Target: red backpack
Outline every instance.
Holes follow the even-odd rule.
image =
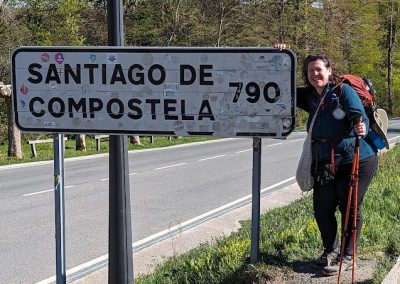
[[[346,74],[341,76],[341,82],[349,84],[357,93],[364,107],[367,114],[369,115],[373,112],[376,107],[375,95],[376,93],[369,79],[365,77],[362,78],[355,75],[350,74]]]
[[[388,119],[386,112],[382,109],[377,108],[376,102],[375,98],[376,92],[372,85],[371,81],[365,77],[362,78],[358,76],[350,74],[346,74],[341,76],[339,86],[344,83],[348,84],[355,90],[359,97],[367,115],[370,120],[370,128],[367,136],[379,150],[385,147],[389,150],[389,143],[387,139],[387,135]]]

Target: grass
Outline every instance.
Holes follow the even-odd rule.
[[[22,143],[23,158],[21,159],[10,157],[7,156],[7,144],[0,145],[0,165],[6,165],[39,161],[53,160],[53,147],[52,143],[38,144],[36,145],[37,157],[35,158],[31,157],[31,149],[27,142]],[[141,137],[141,145],[134,145],[128,142],[128,150],[134,150],[165,147],[180,144],[210,140],[210,137],[179,137],[181,138],[172,137],[156,136],[152,144],[150,137]],[[75,139],[68,139],[65,143],[65,158],[71,157],[93,155],[103,153],[108,153],[108,141],[101,139],[101,151],[96,151],[96,142],[94,138],[88,135],[86,137],[86,151],[75,151]],[[42,139],[47,139],[52,136],[40,137]]]
[[[292,273],[297,264],[310,260],[319,255],[322,247],[317,226],[312,213],[312,203],[309,195],[287,206],[269,211],[261,217],[260,250],[259,262],[254,265],[249,262],[250,248],[250,221],[244,221],[241,229],[228,237],[218,238],[215,242],[203,244],[187,253],[167,259],[163,264],[157,266],[152,274],[140,278],[134,283],[268,283],[276,273]],[[400,212],[399,208],[400,200],[400,145],[380,156],[378,173],[369,188],[363,205],[364,223],[358,257],[374,259],[379,259],[379,263],[373,277],[372,283],[380,283],[393,265],[400,253]]]

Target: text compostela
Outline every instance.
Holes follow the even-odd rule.
[[[125,106],[123,101],[117,98],[111,98],[106,101],[95,97],[74,98],[70,97],[53,97],[48,100],[38,96],[33,96],[29,102],[29,111],[35,117],[42,117],[47,113],[56,118],[60,118],[66,115],[71,118],[78,114],[83,118],[96,118],[96,113],[106,110],[107,114],[114,119],[120,119],[125,115],[131,119],[137,120],[143,117],[143,110],[146,105],[151,110],[150,119],[156,120],[159,114],[163,114],[165,120],[201,120],[205,118],[215,120],[209,100],[202,100],[195,115],[186,113],[188,101],[181,99],[148,99],[130,98]],[[38,63],[33,63],[28,66],[29,77],[27,81],[34,85],[45,84],[68,85],[72,84],[81,85],[85,84],[90,85],[98,84],[103,85],[160,85],[165,83],[167,70],[160,64],[153,64],[145,71],[143,66],[139,64],[133,64],[126,68],[119,64],[110,65],[106,64],[76,64],[72,66],[68,64],[62,65],[62,73],[55,63],[45,67]],[[198,84],[209,86],[214,84],[211,71],[214,65],[199,65],[198,74],[192,65],[182,64],[179,68],[179,85],[193,85],[198,77]]]

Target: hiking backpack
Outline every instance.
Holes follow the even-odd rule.
[[[369,117],[376,108],[376,102],[375,98],[376,92],[372,85],[371,81],[365,77],[362,78],[355,75],[350,74],[346,74],[341,76],[341,82],[349,84],[357,93],[366,112]]]
[[[362,78],[358,76],[350,74],[346,74],[341,76],[340,84],[345,83],[349,85],[355,90],[358,95],[366,113],[370,121],[370,128],[367,136],[379,150],[385,147],[389,149],[386,135],[385,131],[380,124],[381,121],[377,121],[376,115],[380,113],[385,115],[381,118],[386,120],[386,127],[387,125],[387,117],[386,112],[382,109],[377,108],[375,96],[376,92],[373,87],[372,83],[368,78],[364,77]]]

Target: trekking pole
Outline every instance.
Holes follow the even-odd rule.
[[[355,269],[356,249],[357,227],[357,210],[358,202],[357,198],[358,194],[358,183],[359,161],[359,142],[362,137],[356,136],[353,161],[348,196],[344,224],[342,230],[342,238],[340,256],[340,263],[339,267],[337,284],[340,283],[344,252],[348,225],[349,220],[350,208],[353,200],[353,219],[352,234],[353,238],[352,247],[353,252],[352,267],[352,283],[355,283]],[[360,118],[357,119],[357,125],[360,121]]]
[[[354,205],[353,212],[353,222],[352,233],[353,237],[352,242],[353,240],[352,247],[353,252],[352,271],[352,283],[355,283],[355,279],[356,259],[356,251],[357,229],[357,214],[358,200],[359,178],[358,173],[359,175],[359,139],[357,136],[356,141],[358,141],[356,149],[357,153],[356,154],[357,158],[356,165],[354,173],[354,188],[353,207]]]

